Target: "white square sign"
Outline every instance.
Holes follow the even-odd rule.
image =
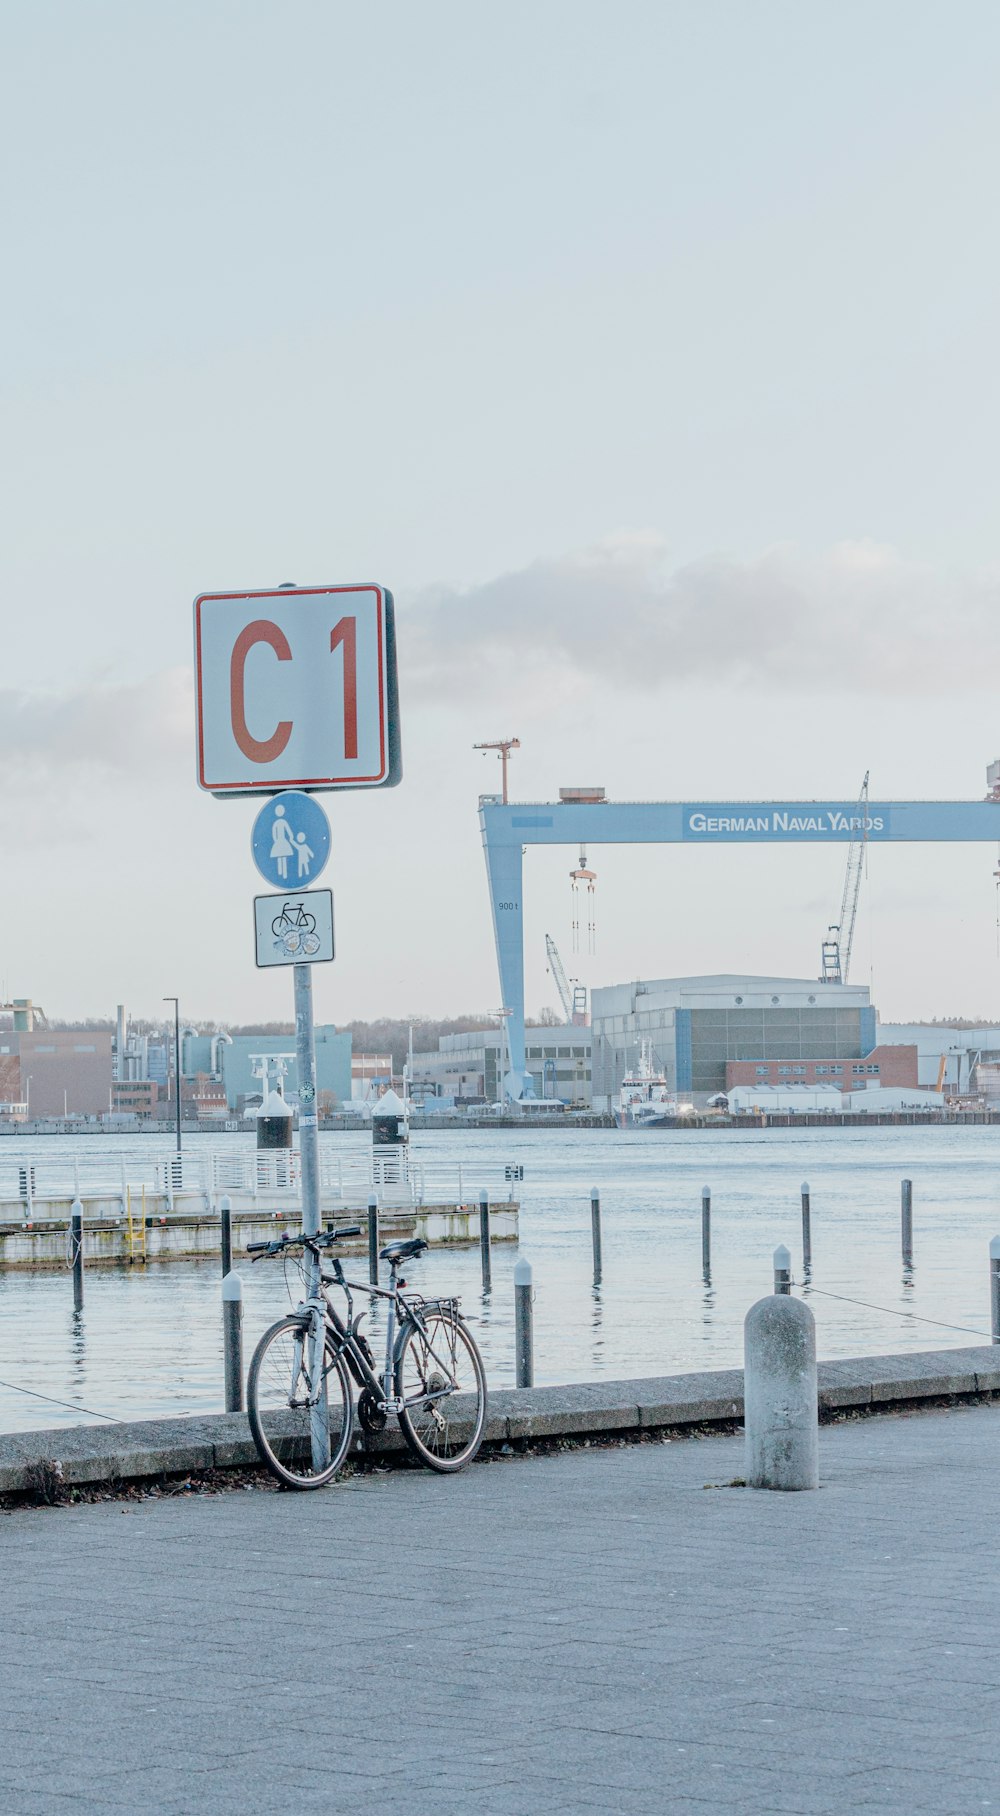
[[[259,896],[254,898],[256,949],[256,965],[260,967],[328,962],[334,959],[333,896],[328,889]]]
[[[194,602],[198,782],[220,797],[300,789],[313,790],[390,786],[401,779],[394,613],[391,593],[377,584],[201,594]]]

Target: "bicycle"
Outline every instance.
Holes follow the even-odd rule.
[[[281,914],[272,921],[272,932],[277,936],[294,930],[306,933],[315,931],[316,924],[315,917],[304,908],[302,901],[297,901],[293,905],[286,899]]]
[[[315,917],[305,910],[301,902],[296,903],[293,911],[286,900],[280,915],[272,921],[272,932],[275,936],[275,949],[293,957],[301,952],[307,956],[311,956],[320,950],[321,941],[315,930],[316,924]]]
[[[305,1233],[247,1246],[254,1260],[300,1249],[310,1258],[307,1297],[294,1311],[265,1331],[255,1350],[248,1374],[247,1405],[250,1426],[262,1463],[286,1487],[305,1490],[322,1487],[338,1473],[350,1449],[355,1414],[351,1380],[358,1386],[357,1419],[365,1432],[379,1433],[394,1414],[410,1452],[426,1467],[451,1474],[472,1461],[480,1447],[486,1422],[487,1393],[484,1363],[455,1298],[428,1299],[417,1293],[403,1294],[398,1268],[430,1246],[422,1237],[390,1242],[379,1253],[390,1269],[389,1287],[347,1280],[339,1256],[324,1271],[322,1255],[334,1244],[362,1232],[359,1224],[310,1236]],[[388,1302],[384,1374],[378,1375],[372,1350],[360,1327],[364,1312],[355,1315],[352,1289]],[[337,1285],[346,1296],[346,1323],[337,1311],[328,1288]]]

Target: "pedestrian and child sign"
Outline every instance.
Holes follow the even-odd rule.
[[[303,887],[312,883],[323,869],[329,856],[331,839],[329,820],[321,805],[307,793],[289,790],[276,795],[257,813],[251,837],[251,846],[254,863],[266,882],[276,888]]]
[[[298,789],[312,791],[393,786],[402,778],[393,598],[388,589],[374,583],[199,594],[194,603],[198,784],[220,798]]]

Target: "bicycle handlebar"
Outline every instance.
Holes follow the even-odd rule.
[[[320,1232],[313,1236],[301,1232],[294,1236],[284,1233],[279,1239],[247,1244],[247,1252],[256,1260],[266,1255],[273,1255],[295,1246],[302,1246],[318,1251],[346,1238],[361,1235],[361,1225],[355,1224],[330,1231]]]

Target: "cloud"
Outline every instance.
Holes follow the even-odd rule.
[[[181,762],[193,766],[193,684],[190,671],[177,667],[129,684],[90,683],[55,695],[0,688],[0,742],[7,770],[18,769],[37,775],[61,777],[84,770],[116,771],[143,781]]]
[[[949,574],[912,562],[873,542],[843,543],[815,556],[782,545],[745,559],[713,557],[670,570],[664,540],[652,531],[617,535],[581,552],[527,566],[467,590],[427,589],[402,614],[400,639],[408,692],[431,699],[451,696],[456,686],[490,689],[495,665],[519,671],[529,688],[552,682],[564,689],[593,680],[631,691],[698,681],[812,691],[846,690],[901,695],[994,687],[1000,651],[1000,572]]]
[[[783,544],[743,560],[715,556],[671,570],[662,536],[648,531],[622,533],[559,559],[541,560],[468,589],[428,588],[400,609],[400,659],[404,699],[436,706],[495,691],[497,671],[516,677],[520,701],[555,711],[599,684],[632,694],[696,682],[787,693],[843,690],[886,695],[955,694],[994,687],[1000,663],[1000,571],[951,574],[912,562],[873,542],[843,543],[814,556]],[[194,749],[193,682],[189,668],[177,667],[134,682],[114,684],[98,679],[59,694],[0,689],[0,738],[8,773],[61,782],[95,770],[144,783],[191,770]]]

